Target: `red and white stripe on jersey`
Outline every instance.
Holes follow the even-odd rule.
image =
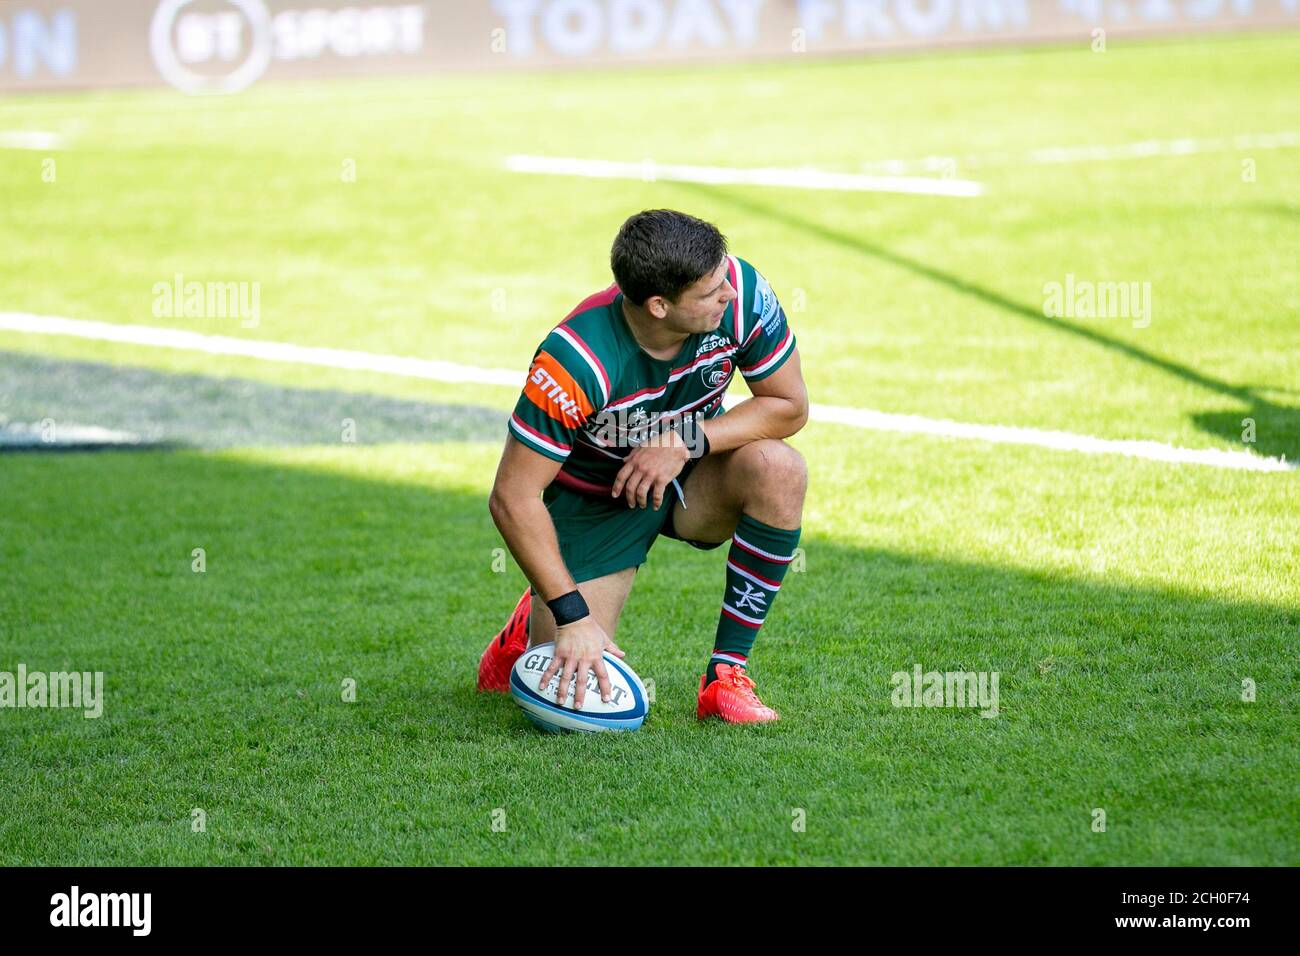
[[[742,549],[756,556],[772,563],[787,564],[793,560],[794,555],[785,556],[777,555],[762,549],[746,541],[737,534],[733,533],[732,541]]]
[[[553,330],[575,350],[591,369],[595,375],[601,388],[600,402],[596,403],[597,410],[603,407],[610,397],[611,387],[608,375],[603,365],[590,347],[568,326],[561,324]]]
[[[516,414],[512,414],[509,423],[509,427],[516,436],[527,445],[544,449],[552,453],[566,457],[571,453],[572,447],[549,437],[539,432],[527,424]]]
[[[734,354],[739,348],[733,344],[726,344],[698,356],[690,363],[671,372],[669,378],[670,383],[680,379],[701,366],[706,365],[720,358]]]
[[[666,385],[646,388],[618,399],[603,408],[608,411],[616,411],[643,401],[656,399],[665,394],[668,386],[689,374],[693,371],[718,359],[735,354],[738,350],[734,344],[728,344],[712,350],[698,357],[689,364],[671,371]],[[673,411],[665,414],[675,414]]]
[[[741,367],[741,373],[743,377],[748,378],[761,374],[782,360],[793,347],[794,339],[792,330],[787,326],[784,336],[773,350],[754,364]]]
[[[710,391],[700,398],[677,409],[657,413],[657,421],[665,420],[672,421],[675,417],[695,410],[715,399],[726,390],[730,382],[730,377],[726,382]],[[659,389],[645,390],[628,399],[606,407],[605,411],[616,411],[645,398],[647,394],[661,394],[665,389]],[[580,437],[590,437],[590,432],[581,432]],[[625,433],[630,434],[638,429],[627,429]],[[592,444],[600,444],[592,438]],[[611,457],[617,457],[606,452]]]
[[[743,328],[744,308],[744,285],[743,272],[739,262],[735,256],[728,255],[729,265],[729,279],[737,294],[736,298],[733,304],[733,317],[734,335],[736,343],[744,343],[746,339]]]
[[[662,396],[666,391],[666,386],[646,388],[621,398],[605,406],[603,410],[608,411],[616,411],[636,404],[642,401],[654,399]]]
[[[610,496],[612,492],[612,485],[604,485],[584,480],[573,475],[561,468],[556,474],[554,481],[564,487],[589,495]]]
[[[661,413],[661,417],[671,419],[675,416],[683,414],[694,410],[709,402],[712,399],[725,391],[730,383],[730,378],[720,386],[707,393],[702,397],[680,408]]]
[[[727,566],[741,576],[762,588],[774,592],[780,590],[781,584],[729,559],[727,562]]]

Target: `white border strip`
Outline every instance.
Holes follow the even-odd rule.
[[[828,190],[897,193],[959,197],[974,197],[982,194],[983,186],[976,181],[908,176],[883,176],[833,172],[807,168],[748,168],[655,163],[649,159],[641,163],[517,154],[505,158],[504,165],[507,170],[518,173],[570,176],[590,178],[688,182],[715,185],[743,185]]]
[[[473,383],[521,388],[525,374],[511,370],[474,367],[451,362],[200,334],[174,329],[110,323],[0,311],[0,330],[31,334],[54,335],[273,361],[389,374],[452,383]],[[1031,446],[1088,454],[1110,454],[1154,461],[1260,472],[1294,471],[1297,466],[1283,459],[1260,456],[1246,451],[1183,448],[1153,441],[1105,439],[1065,432],[1008,426],[973,424],[865,409],[815,404],[809,409],[812,420],[871,430]]]

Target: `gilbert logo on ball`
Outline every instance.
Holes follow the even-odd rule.
[[[577,680],[571,681],[563,706],[556,702],[560,674],[554,676],[545,688],[540,687],[541,677],[553,660],[555,646],[549,642],[529,649],[517,659],[511,672],[510,693],[529,719],[543,729],[551,732],[567,730],[589,732],[612,730],[634,730],[640,727],[648,714],[648,702],[645,689],[639,677],[625,663],[608,653],[603,654],[611,690],[609,702],[602,701],[595,674],[588,674],[582,710],[574,709]]]

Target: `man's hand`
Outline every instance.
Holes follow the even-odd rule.
[[[591,615],[556,629],[554,658],[541,677],[540,688],[545,689],[558,670],[561,675],[556,698],[557,705],[564,706],[571,679],[577,679],[574,708],[580,710],[585,699],[588,672],[595,671],[602,701],[608,702],[611,691],[610,683],[603,659],[603,651],[607,649],[621,660],[625,653],[615,645]]]
[[[654,511],[661,507],[666,486],[680,473],[692,454],[678,432],[670,430],[662,432],[653,444],[638,446],[629,453],[613,484],[611,496],[617,498],[621,493],[625,496],[629,507],[646,507],[649,500],[653,500]]]

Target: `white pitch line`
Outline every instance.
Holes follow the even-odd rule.
[[[987,441],[992,443],[1026,445],[1087,454],[1111,454],[1162,462],[1206,465],[1214,467],[1262,472],[1292,471],[1298,466],[1283,459],[1259,456],[1249,452],[1214,449],[1190,449],[1148,440],[1128,440],[1106,439],[1060,431],[1000,425],[974,424],[863,409],[813,404],[810,410],[812,419],[873,430]]]
[[[957,167],[972,168],[1014,165],[1043,165],[1086,162],[1122,161],[1158,157],[1172,157],[1208,153],[1281,149],[1300,146],[1300,132],[1282,131],[1269,133],[1241,134],[1229,137],[1150,140],[1108,145],[1087,144],[1066,146],[1046,147],[1015,153],[987,153],[962,156],[931,156],[909,159],[889,159],[864,162],[860,167],[866,172],[902,175],[912,172],[954,171]]]
[[[524,373],[514,370],[476,367],[447,361],[418,359],[351,350],[316,347],[210,335],[166,328],[117,324],[14,312],[0,312],[0,330],[31,334],[54,335],[290,363],[389,374],[443,382],[470,383],[521,388]],[[810,409],[811,420],[871,430],[1030,446],[1087,454],[1108,454],[1176,464],[1190,464],[1257,472],[1279,472],[1296,470],[1293,463],[1244,451],[1184,448],[1154,441],[1106,439],[1066,432],[999,425],[975,424],[856,408],[815,404]]]
[[[809,168],[766,167],[760,168],[663,164],[652,161],[628,162],[516,154],[504,160],[505,168],[513,172],[593,178],[688,182],[712,185],[744,185],[825,190],[877,192],[962,197],[981,196],[984,187],[979,183],[967,180],[902,176],[879,176],[826,171]]]
[[[64,139],[62,135],[56,132],[33,130],[0,130],[0,149],[18,149],[42,151],[57,151],[62,149],[64,145]]]
[[[240,356],[269,361],[373,372],[453,383],[469,382],[522,388],[523,372],[502,369],[478,368],[445,361],[420,359],[357,351],[209,335],[167,328],[118,324],[21,313],[0,313],[0,329],[26,333],[56,335],[137,345],[170,348],[207,354]]]

